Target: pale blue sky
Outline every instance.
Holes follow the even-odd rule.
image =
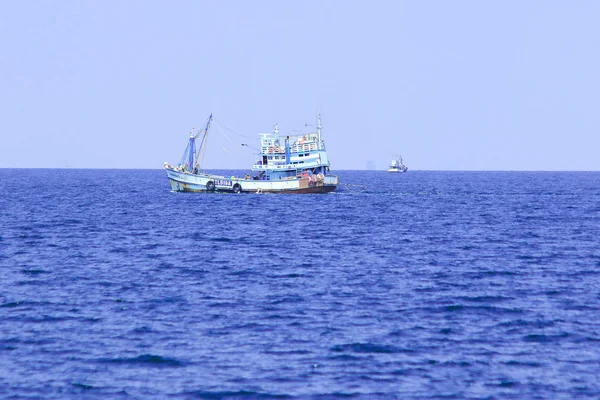
[[[271,131],[275,121],[283,133],[302,129],[305,122],[314,124],[316,109],[322,110],[325,137],[333,169],[364,169],[370,159],[383,170],[393,154],[401,154],[411,170],[600,170],[600,1],[259,1],[7,1],[0,1],[0,167],[161,168],[163,161],[178,162],[183,152],[191,126],[200,126],[212,111],[218,124],[252,138],[249,143],[257,147],[259,132]],[[231,134],[232,144],[213,128],[208,144],[205,168],[248,169],[256,157]]]

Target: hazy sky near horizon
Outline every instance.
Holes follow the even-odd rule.
[[[95,168],[161,168],[164,160],[175,164],[182,156],[191,126],[200,127],[212,112],[216,123],[250,139],[229,133],[227,139],[216,127],[210,131],[204,168],[249,169],[256,157],[242,142],[258,147],[258,132],[270,132],[276,121],[282,133],[302,131],[306,123],[314,125],[316,111],[321,110],[332,169],[364,169],[370,161],[383,170],[393,155],[400,153],[411,170],[600,170],[600,30],[598,1],[505,0],[407,1],[310,1],[214,0],[208,1],[38,1],[0,1],[0,167]]]

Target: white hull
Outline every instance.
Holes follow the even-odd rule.
[[[232,177],[228,177],[203,173],[195,174],[179,171],[169,166],[165,166],[165,168],[172,190],[178,192],[211,192],[215,191],[224,192],[232,192],[237,193],[241,192],[258,193],[322,193],[334,191],[336,189],[338,182],[337,176],[325,176],[322,181],[312,181],[308,178],[298,178],[279,180],[254,180]]]

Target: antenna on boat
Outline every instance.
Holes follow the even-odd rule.
[[[320,112],[318,112],[317,117],[317,127],[318,141],[318,145],[320,149],[321,147],[321,133],[322,127],[321,116]]]
[[[278,135],[279,132],[278,125],[276,122],[274,125],[274,134],[277,135]]]

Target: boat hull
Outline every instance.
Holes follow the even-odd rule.
[[[186,172],[182,172],[170,167],[165,168],[172,190],[176,192],[222,192],[245,193],[293,193],[300,194],[323,193],[333,192],[337,188],[338,180],[336,176],[326,176],[322,182],[314,182],[307,178],[300,178],[268,181],[264,180],[254,180],[232,177],[228,177],[203,173],[193,174]]]

